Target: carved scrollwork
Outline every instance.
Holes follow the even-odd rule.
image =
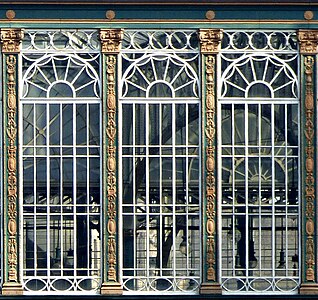
[[[8,29],[1,29],[1,36],[2,52],[5,53],[19,53],[20,51],[21,42],[24,36],[23,29],[18,29],[10,28]]]
[[[205,30],[200,30],[199,35],[199,37],[201,45],[201,53],[204,54],[215,54],[219,52],[221,43],[219,42],[222,40],[223,34],[222,30],[203,29]]]
[[[207,234],[207,262],[208,266],[207,275],[207,279],[214,281],[216,280],[215,263],[215,241],[214,237],[215,233],[215,220],[216,182],[214,172],[215,174],[215,145],[214,147],[215,139],[215,99],[214,92],[215,86],[214,81],[215,61],[215,57],[210,55],[206,57],[206,98],[205,102],[206,110],[206,114],[205,135],[207,144],[206,149],[206,188],[207,210],[206,208],[207,220],[206,228]]]
[[[116,241],[115,237],[116,233],[116,202],[117,198],[116,175],[117,170],[116,153],[116,135],[117,131],[116,124],[116,106],[115,83],[115,76],[116,56],[111,55],[107,57],[107,95],[107,124],[106,128],[107,140],[107,192],[108,204],[107,211],[108,219],[107,223],[108,241],[107,240],[108,248],[108,270],[107,277],[108,281],[117,281],[116,270]]]
[[[204,136],[206,144],[205,153],[206,151],[205,172],[206,176],[205,181],[206,213],[207,217],[206,226],[206,238],[207,246],[206,250],[207,256],[207,280],[210,281],[216,282],[216,244],[215,240],[216,228],[215,224],[216,210],[216,179],[215,174],[216,170],[215,155],[215,140],[216,136],[215,111],[216,102],[215,95],[215,54],[219,51],[223,32],[220,30],[215,30],[205,29],[199,31],[199,37],[201,45],[201,53],[205,55],[205,75],[206,79],[205,86],[206,93],[205,96],[205,111]]]
[[[101,30],[100,31],[100,38],[102,46],[102,53],[109,54],[118,54],[120,50],[121,46],[121,44],[124,34],[123,30],[119,29],[103,29]]]
[[[300,46],[300,53],[303,54],[316,54],[318,51],[318,30],[299,30],[298,33],[298,38]]]
[[[7,126],[6,124],[7,146],[7,193],[8,209],[7,213],[8,217],[8,222],[7,226],[9,235],[8,242],[8,263],[9,267],[8,276],[8,280],[12,282],[18,282],[17,271],[17,263],[18,265],[17,256],[17,208],[16,206],[17,198],[17,130],[16,115],[17,111],[16,88],[16,57],[13,55],[9,55],[6,60],[7,64]]]
[[[315,199],[315,188],[314,171],[315,167],[314,158],[314,136],[315,132],[314,123],[314,102],[313,79],[314,56],[306,56],[304,61],[305,69],[305,119],[305,131],[304,133],[306,141],[306,145],[305,150],[306,156],[305,160],[306,164],[305,173],[305,189],[306,209],[305,213],[306,217],[306,233],[307,237],[306,244],[306,266],[307,264],[306,277],[306,281],[315,281],[315,274],[314,270],[315,258],[315,247],[314,243],[315,227],[314,223],[315,207],[314,203]]]

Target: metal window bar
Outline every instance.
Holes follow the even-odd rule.
[[[51,39],[45,54],[43,49],[34,49],[36,32],[28,33],[32,45],[24,48],[22,58],[23,63],[22,78],[24,89],[20,104],[24,122],[27,126],[21,138],[22,164],[29,168],[24,170],[24,177],[21,182],[24,199],[22,199],[24,226],[24,241],[25,253],[32,256],[24,258],[23,284],[26,293],[35,294],[39,292],[54,293],[97,293],[100,282],[100,242],[98,241],[100,233],[101,189],[100,175],[101,165],[101,124],[99,120],[101,116],[99,88],[99,57],[98,48],[92,51],[97,53],[87,55],[87,50],[73,48],[73,53],[67,53],[66,48],[60,49],[54,48],[58,40],[51,37],[57,37],[62,31],[51,31],[36,37],[39,44],[46,42],[48,35]],[[97,35],[91,32],[80,34],[82,38],[91,35],[88,43]],[[57,85],[61,78],[68,83],[68,88]],[[33,233],[26,228],[29,219],[33,227]],[[74,33],[69,31],[64,35],[74,37]],[[57,92],[58,97],[52,96],[53,87]],[[31,195],[27,190],[29,185],[33,186]],[[43,178],[45,178],[45,189],[41,188]],[[82,177],[86,180],[85,186],[81,186]],[[32,244],[32,253],[28,249],[28,244]],[[74,98],[68,97],[70,89]],[[27,127],[33,127],[31,133]],[[31,179],[27,176],[33,172]],[[44,252],[45,260],[41,258]],[[41,199],[37,196],[42,193]],[[45,163],[40,165],[41,160]],[[78,236],[81,232],[83,237]],[[77,49],[80,54],[76,54]]]
[[[127,190],[132,184],[133,198],[129,201],[122,195],[122,209],[123,237],[121,242],[125,259],[121,262],[123,275],[122,276],[125,292],[134,293],[180,293],[184,292],[197,293],[200,274],[200,263],[196,264],[190,277],[189,275],[190,257],[186,250],[184,259],[186,272],[180,266],[180,259],[179,244],[184,241],[188,250],[189,236],[190,216],[199,216],[199,209],[195,208],[195,212],[189,214],[189,175],[188,171],[190,147],[188,140],[184,141],[180,146],[176,143],[177,109],[183,105],[186,112],[184,116],[185,124],[189,123],[188,109],[190,104],[195,104],[199,110],[199,100],[197,96],[189,94],[185,96],[188,85],[177,79],[186,69],[177,67],[175,73],[169,73],[178,63],[172,61],[172,56],[175,61],[182,59],[177,53],[196,52],[185,48],[189,45],[190,36],[185,39],[185,46],[180,50],[169,48],[175,35],[172,31],[167,33],[168,38],[167,48],[156,49],[153,42],[147,50],[150,59],[144,62],[140,61],[138,55],[131,55],[137,51],[131,41],[127,42],[132,36],[135,42],[137,36],[147,35],[152,40],[156,32],[147,31],[137,32],[127,31],[128,40],[123,43],[123,47],[120,64],[126,68],[122,70],[120,94],[120,104],[119,113],[122,135],[128,131],[132,134],[132,140],[127,144],[123,144],[123,136],[120,142],[122,160],[125,164],[129,161],[133,162],[131,170],[126,172],[126,167],[120,175],[123,191]],[[185,98],[168,96],[163,89],[161,97],[151,95],[152,91],[141,83],[149,86],[155,82],[165,83]],[[170,130],[164,124],[163,116],[164,110],[170,107],[172,118],[169,144],[165,144],[163,130]],[[177,204],[176,199],[180,192],[176,182],[179,180],[178,165],[183,167],[179,171],[184,172],[184,182],[182,178],[180,183],[185,184],[183,204]],[[170,166],[171,177],[169,181],[170,187],[162,180],[165,173],[165,163]],[[133,242],[131,254],[128,251],[129,226],[133,229]],[[187,225],[183,231],[177,227],[180,216],[186,219]],[[185,65],[193,67],[198,57],[191,54]],[[137,135],[142,136],[145,132],[146,138],[141,145],[137,144]],[[130,73],[126,67],[136,64],[135,73]],[[153,142],[149,136],[159,134],[159,140]],[[133,256],[133,270],[129,265],[129,255]],[[145,107],[145,120],[140,113],[140,107]],[[165,249],[168,239],[171,239],[170,247]],[[162,38],[166,33],[159,33],[156,37]],[[132,116],[128,114],[128,107],[132,108]],[[128,218],[133,219],[133,226],[128,223]],[[138,52],[142,53],[145,50],[138,46]],[[146,186],[141,188],[139,181],[144,182]],[[197,78],[191,69],[187,72]],[[180,149],[186,149],[184,154],[179,153]],[[190,80],[191,84],[196,85],[197,81]],[[200,152],[190,156],[197,158]],[[146,223],[140,227],[143,217]],[[145,181],[139,179],[138,176],[144,176]],[[200,203],[191,205],[199,208]],[[130,176],[127,172],[133,172],[134,176]],[[149,70],[144,66],[149,63]],[[139,175],[140,170],[146,174]],[[194,224],[191,232],[196,230]],[[200,236],[197,230],[196,239]],[[184,134],[189,135],[186,128]],[[152,71],[153,77],[148,77]],[[170,192],[166,195],[168,186]],[[135,251],[140,248],[143,252]],[[140,167],[142,161],[145,165]],[[199,147],[199,143],[194,146]],[[201,258],[197,256],[193,259]],[[186,289],[187,284],[190,289]]]
[[[268,45],[264,44],[262,49],[256,49],[253,45],[253,37],[255,31],[241,33],[229,32],[224,35],[230,40],[223,42],[223,49],[220,56],[221,62],[225,62],[225,68],[218,70],[230,76],[223,75],[219,87],[219,117],[223,131],[219,130],[219,140],[223,142],[218,147],[222,164],[219,170],[222,179],[219,183],[219,196],[221,207],[219,218],[223,219],[222,240],[219,250],[222,254],[220,274],[224,293],[295,293],[299,283],[298,251],[299,235],[297,219],[299,223],[299,206],[297,193],[299,173],[298,166],[299,124],[299,100],[297,91],[286,91],[290,96],[286,98],[283,94],[271,93],[276,97],[271,99],[266,96],[258,99],[250,95],[241,96],[240,92],[230,93],[223,90],[228,83],[239,91],[245,84],[253,83],[259,76],[272,84],[285,70],[277,70],[271,79],[266,73],[275,61],[275,56],[279,57],[283,53],[289,53],[289,56],[281,56],[283,65],[288,65],[297,59],[297,49],[289,43],[295,36],[294,32],[274,34],[284,39],[284,45],[278,50],[271,44],[272,40],[267,38]],[[253,129],[252,114],[248,111],[254,106],[258,108],[255,116],[258,128],[257,145],[249,144],[249,131]],[[237,269],[240,255],[236,252],[236,242],[245,239],[245,266]],[[263,135],[266,128],[264,113],[266,109],[270,111],[269,126],[271,140],[268,147],[263,144]],[[249,188],[253,186],[249,177],[254,171],[257,176],[256,204],[251,203]],[[240,180],[244,181],[244,205],[235,204],[238,186]],[[242,35],[247,36],[244,53],[234,45],[234,38]],[[235,223],[244,217],[244,235],[236,237],[239,230]],[[265,193],[267,188],[264,184],[265,176],[264,169],[269,176],[271,201]],[[287,134],[287,126],[297,126],[293,142]],[[236,131],[245,124],[244,135],[240,137],[242,144],[237,144]],[[298,72],[296,68],[293,72],[286,76],[297,84]],[[243,58],[250,64],[250,72],[252,79],[248,77],[248,68],[240,70],[244,64]],[[258,61],[266,61],[263,70],[263,74],[259,74],[259,65]],[[241,113],[237,110],[241,104],[243,121],[234,119]],[[266,239],[271,240],[273,251],[266,248]],[[278,127],[283,127],[283,137],[276,136]],[[274,33],[267,32],[260,32],[262,36],[272,37]],[[231,77],[231,66],[238,73],[237,77]],[[226,238],[231,238],[231,249],[227,248]],[[229,140],[224,144],[224,139],[228,139],[225,128],[231,132]],[[282,126],[276,121],[277,116],[284,119]],[[222,117],[228,109],[231,113],[231,117]],[[244,165],[242,174],[239,168],[240,159]],[[270,159],[271,169],[266,171],[265,167]],[[256,260],[256,265],[250,265],[254,256]],[[243,209],[244,213],[236,213],[237,209]],[[284,88],[289,85],[283,82],[280,86]],[[271,220],[269,229],[267,224],[269,216]],[[242,82],[236,81],[238,77],[242,77]],[[228,162],[230,158],[231,166],[228,170]],[[292,110],[296,108],[297,112],[292,115]],[[261,202],[267,198],[268,204]],[[269,251],[271,253],[269,261],[267,257]],[[278,92],[279,86],[272,89]],[[267,149],[271,149],[270,153],[266,154]],[[232,224],[227,221],[230,216]],[[241,56],[243,63],[239,64]],[[254,238],[259,240],[254,244]],[[284,173],[282,178],[279,172]],[[274,58],[269,60],[266,56]],[[271,232],[270,237],[266,231]],[[288,122],[287,116],[291,116]],[[278,216],[284,219],[278,220]]]

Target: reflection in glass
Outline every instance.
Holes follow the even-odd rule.
[[[222,109],[222,127],[224,152],[222,149],[222,210],[223,214],[222,237],[222,267],[223,287],[229,291],[248,291],[248,287],[245,282],[251,278],[260,278],[260,281],[253,281],[253,288],[259,291],[269,288],[269,280],[277,280],[277,288],[275,283],[272,290],[280,290],[281,278],[286,278],[284,289],[294,290],[299,276],[298,257],[298,165],[297,131],[295,127],[297,123],[297,117],[295,113],[290,127],[286,120],[286,112],[294,108],[294,104],[249,104],[235,105],[223,104]],[[232,152],[238,154],[233,157],[228,146],[239,150]],[[234,281],[229,279],[233,276],[242,279]],[[272,219],[274,211],[276,217]],[[248,136],[244,135],[247,129]],[[290,145],[287,140],[293,141]],[[243,144],[242,148],[236,147]]]
[[[220,197],[222,228],[222,235],[220,251],[222,257],[221,272],[222,289],[229,293],[279,293],[283,292],[296,293],[299,285],[299,169],[299,122],[298,65],[298,55],[296,49],[294,32],[245,31],[241,32],[227,31],[222,43],[221,64],[222,69],[219,99],[221,139],[219,150],[222,167]]]
[[[121,200],[122,208],[122,243],[123,263],[122,274],[124,290],[142,293],[158,291],[163,292],[180,292],[197,293],[200,280],[201,257],[200,218],[200,139],[200,109],[196,68],[198,58],[196,53],[183,53],[182,55],[166,53],[159,55],[152,53],[134,57],[128,52],[123,51],[122,56],[123,68],[120,105],[121,119],[122,171],[120,176],[123,193]],[[140,32],[134,34],[134,43],[143,47],[147,36],[153,48],[162,47],[164,43],[169,47],[169,33],[161,32],[156,33]],[[175,47],[179,46],[175,38],[180,37],[179,44],[188,40],[181,31],[179,35],[173,33]],[[125,38],[130,38],[130,31]],[[124,49],[128,45],[124,43]]]
[[[23,286],[29,292],[42,291],[64,293],[77,291],[86,292],[97,291],[100,285],[101,254],[100,241],[101,184],[100,155],[100,117],[99,80],[96,70],[98,54],[87,55],[45,54],[23,54],[23,83],[24,89],[21,101],[23,123],[22,150],[23,177],[21,186],[23,197]],[[48,35],[43,33],[35,38],[42,39]],[[75,101],[75,97],[82,98],[82,101]]]

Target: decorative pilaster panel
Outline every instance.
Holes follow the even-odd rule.
[[[18,125],[18,97],[17,99],[18,91],[18,53],[20,50],[21,39],[23,38],[23,31],[20,29],[1,29],[1,39],[3,59],[4,84],[3,93],[3,110],[4,114],[3,121],[4,130],[3,134],[4,138],[4,147],[3,151],[4,159],[4,174],[3,178],[4,194],[3,212],[4,214],[4,265],[2,294],[11,295],[18,295],[23,293],[19,271],[19,221],[18,217],[19,213],[18,209],[19,205],[18,192]]]
[[[122,287],[119,282],[118,265],[118,238],[117,225],[118,198],[117,191],[118,158],[117,151],[117,110],[118,102],[116,94],[117,56],[120,50],[121,42],[123,35],[123,31],[119,29],[112,29],[106,30],[102,29],[100,32],[100,38],[102,46],[103,60],[103,83],[104,87],[103,102],[103,128],[106,128],[106,132],[103,131],[103,180],[104,185],[103,189],[104,207],[103,243],[105,248],[104,261],[103,283],[101,289],[101,294],[116,295],[122,294]]]
[[[303,121],[302,128],[303,162],[302,164],[303,168],[302,172],[303,176],[301,197],[302,201],[303,225],[302,236],[303,246],[302,267],[303,271],[302,282],[300,289],[300,294],[318,294],[318,290],[317,269],[316,265],[317,257],[317,241],[316,237],[317,233],[316,214],[317,214],[316,207],[316,166],[315,162],[317,158],[316,145],[316,106],[314,98],[314,92],[316,65],[316,55],[318,52],[318,31],[298,30],[298,38],[300,46],[301,61],[302,95],[301,103],[302,121]]]
[[[203,86],[202,91],[203,99],[202,103],[203,139],[204,142],[203,147],[204,148],[202,157],[204,169],[203,173],[204,191],[203,189],[204,209],[203,219],[204,221],[204,245],[203,262],[204,266],[203,273],[203,282],[200,291],[201,294],[220,294],[221,290],[217,275],[216,230],[216,166],[216,122],[215,124],[216,102],[215,94],[216,88],[216,55],[219,50],[222,37],[222,30],[200,30],[199,35],[201,45],[201,49],[203,70]]]

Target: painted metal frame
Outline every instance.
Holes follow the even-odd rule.
[[[36,294],[41,293],[98,293],[101,282],[101,249],[98,240],[101,233],[101,190],[101,130],[100,121],[101,117],[100,62],[99,45],[96,31],[34,31],[28,30],[22,44],[22,59],[24,68],[19,71],[24,74],[21,80],[20,120],[21,128],[25,128],[21,136],[20,151],[21,155],[20,172],[22,198],[21,229],[23,233],[24,248],[23,285],[26,293]],[[78,256],[81,250],[77,234],[86,234],[82,240],[87,239],[86,252],[83,257]],[[81,180],[77,171],[81,168],[83,177],[87,177],[86,190],[80,192],[78,184]],[[96,184],[93,172],[98,172],[97,192],[92,190],[91,185]],[[55,197],[52,187],[56,182],[59,187]],[[67,192],[67,180],[71,180],[72,189]],[[44,180],[46,186],[43,192],[39,180]],[[75,133],[82,133],[81,138],[71,131],[81,125]],[[32,192],[29,188],[30,179],[34,182]],[[39,199],[41,192],[44,199]],[[83,112],[84,124],[81,119]],[[71,135],[71,140],[66,138]],[[31,174],[26,173],[30,169]],[[80,227],[82,232],[78,232]]]
[[[287,128],[292,129],[292,124],[287,124],[287,116],[291,114],[291,109],[296,105],[298,113],[294,114],[296,127],[295,135],[299,137],[299,85],[297,44],[295,32],[284,32],[230,31],[225,33],[221,55],[221,80],[218,93],[219,118],[220,122],[218,150],[221,164],[219,171],[222,177],[219,183],[220,222],[222,222],[222,231],[219,227],[219,233],[222,238],[219,249],[220,253],[219,261],[222,266],[220,274],[224,293],[297,293],[300,280],[298,252],[300,232],[297,224],[300,220],[299,181],[295,181],[297,193],[288,191],[295,188],[290,186],[291,177],[294,185],[294,177],[299,178],[300,170],[294,170],[295,166],[300,166],[299,157],[299,138],[290,145],[286,132]],[[269,146],[272,147],[271,154],[253,154],[248,141],[252,128],[248,128],[250,121],[248,111],[255,108],[258,116],[254,126],[260,130],[256,143],[254,147],[264,146],[261,137],[264,133],[265,128],[263,116],[265,107],[270,107],[271,114],[270,123],[271,129]],[[282,143],[275,144],[274,125],[278,122],[274,117],[274,108],[284,111],[285,120],[281,125],[285,133],[283,143],[286,148],[285,153],[282,157],[274,148]],[[231,107],[230,128],[226,127],[221,117],[224,107]],[[232,251],[231,258],[227,263],[233,267],[226,268],[227,255],[225,245],[229,235],[232,235]],[[228,199],[225,192],[226,173],[227,167],[232,177],[232,186],[227,188],[232,192]],[[269,203],[261,203],[266,200],[263,180],[270,180]],[[242,199],[238,199],[238,181],[240,177],[245,178]],[[254,202],[250,193],[253,180],[256,180],[258,192]],[[268,175],[261,175],[267,159],[271,160],[271,170]],[[287,223],[288,218],[295,219],[294,230],[297,235],[288,235],[288,231],[292,224]],[[280,180],[277,163],[280,159],[283,163],[281,167],[285,175]],[[245,125],[242,140],[238,142],[240,134],[236,126],[243,127],[243,122]],[[263,243],[266,239],[272,245],[267,254]],[[266,236],[265,226],[272,226],[272,236]],[[262,93],[261,85],[265,85],[269,95],[264,94],[260,97],[258,93]],[[242,118],[240,122],[234,108],[242,110]],[[278,195],[277,187],[283,185],[284,195]],[[243,238],[244,244],[245,250],[241,251],[238,245]],[[241,170],[237,163],[241,160],[247,164]],[[284,219],[281,225],[276,223],[279,214]],[[234,159],[230,165],[224,164],[227,159]],[[253,170],[251,165],[256,158],[258,162]],[[258,85],[258,91],[252,91],[254,84]],[[265,212],[268,204],[273,212]],[[266,273],[268,263],[272,275]],[[258,174],[257,178],[250,179],[254,172]],[[226,136],[229,136],[229,141],[222,145],[221,141],[226,141]],[[279,244],[278,237],[281,242],[281,250],[278,256]],[[248,212],[253,209],[257,209],[258,213]],[[244,151],[240,154],[240,147],[245,147]],[[271,76],[270,68],[276,69]],[[253,238],[258,239],[258,243],[254,244]],[[277,79],[280,75],[287,80]],[[283,59],[276,62],[276,56]],[[242,123],[235,126],[235,120]],[[256,64],[258,69],[264,73],[257,72]],[[226,214],[229,219],[226,224]],[[256,237],[252,230],[256,230]],[[296,251],[294,257],[292,251]],[[270,255],[268,259],[264,255]],[[239,260],[244,257],[244,261]]]
[[[119,80],[121,85],[119,89],[121,136],[126,135],[124,123],[133,119],[131,143],[121,139],[120,150],[121,162],[123,170],[120,175],[122,192],[121,201],[122,233],[127,226],[127,220],[133,218],[132,236],[135,252],[132,267],[127,267],[127,262],[123,258],[128,256],[128,248],[123,249],[127,241],[123,232],[121,242],[122,246],[122,279],[125,293],[133,294],[148,293],[156,294],[197,293],[200,281],[200,205],[200,191],[197,197],[196,202],[192,203],[190,190],[190,171],[185,172],[185,204],[177,203],[177,181],[181,179],[177,175],[177,160],[184,159],[186,163],[186,170],[190,165],[190,160],[195,160],[199,163],[200,151],[191,152],[195,148],[199,148],[200,137],[193,146],[186,137],[186,145],[180,144],[179,147],[186,148],[186,153],[181,155],[177,153],[178,143],[174,134],[177,130],[177,110],[180,106],[185,108],[186,114],[185,124],[189,124],[190,116],[196,106],[199,110],[199,84],[198,73],[192,66],[198,67],[198,44],[196,38],[196,32],[183,30],[175,31],[127,30],[124,37],[121,55],[122,74]],[[133,167],[131,171],[138,177],[138,165],[145,159],[145,194],[140,198],[135,182],[137,178],[133,180],[132,201],[127,200],[123,194],[127,188],[122,182],[127,176],[129,170],[128,165],[124,167],[123,162],[131,161]],[[171,123],[171,145],[161,137],[154,144],[150,138],[153,127],[158,127],[159,136],[168,128],[163,128],[164,110],[171,108],[171,116],[167,117]],[[153,198],[150,191],[151,182],[155,180],[151,171],[158,170],[158,199]],[[169,170],[171,174],[170,185],[163,181],[164,168],[162,164],[168,159],[172,160]],[[171,236],[172,241],[171,252],[173,259],[168,268],[165,263],[165,249]],[[145,231],[139,230],[139,237],[136,236],[138,219],[145,217]],[[137,131],[135,122],[138,122],[138,129],[144,137],[141,141],[137,142]],[[152,261],[154,253],[161,265],[154,268]],[[155,233],[154,220],[158,220],[160,224],[159,232]],[[150,116],[150,111],[158,109],[158,119]],[[194,247],[195,240],[197,244],[193,258],[188,247]],[[167,87],[159,92],[154,91],[155,85]],[[190,226],[198,228],[196,232],[190,233]],[[183,248],[184,254],[179,253],[179,243]],[[184,218],[184,225],[177,221],[180,217]],[[137,111],[143,108],[145,113],[138,115]],[[128,110],[132,108],[133,116],[128,115]],[[188,224],[192,218],[196,219],[192,225]],[[184,228],[182,237],[180,228],[181,224]],[[139,148],[145,148],[145,152],[139,152]],[[184,134],[189,135],[187,126]],[[169,194],[168,184],[173,192]],[[180,265],[180,260],[184,261],[184,266]],[[171,232],[165,228],[167,227],[171,226]],[[131,147],[133,153],[127,153]],[[172,223],[166,224],[168,218]],[[199,114],[195,120],[199,121]],[[143,257],[142,250],[146,253]],[[139,247],[141,252],[136,251]],[[153,164],[157,161],[158,165]]]

